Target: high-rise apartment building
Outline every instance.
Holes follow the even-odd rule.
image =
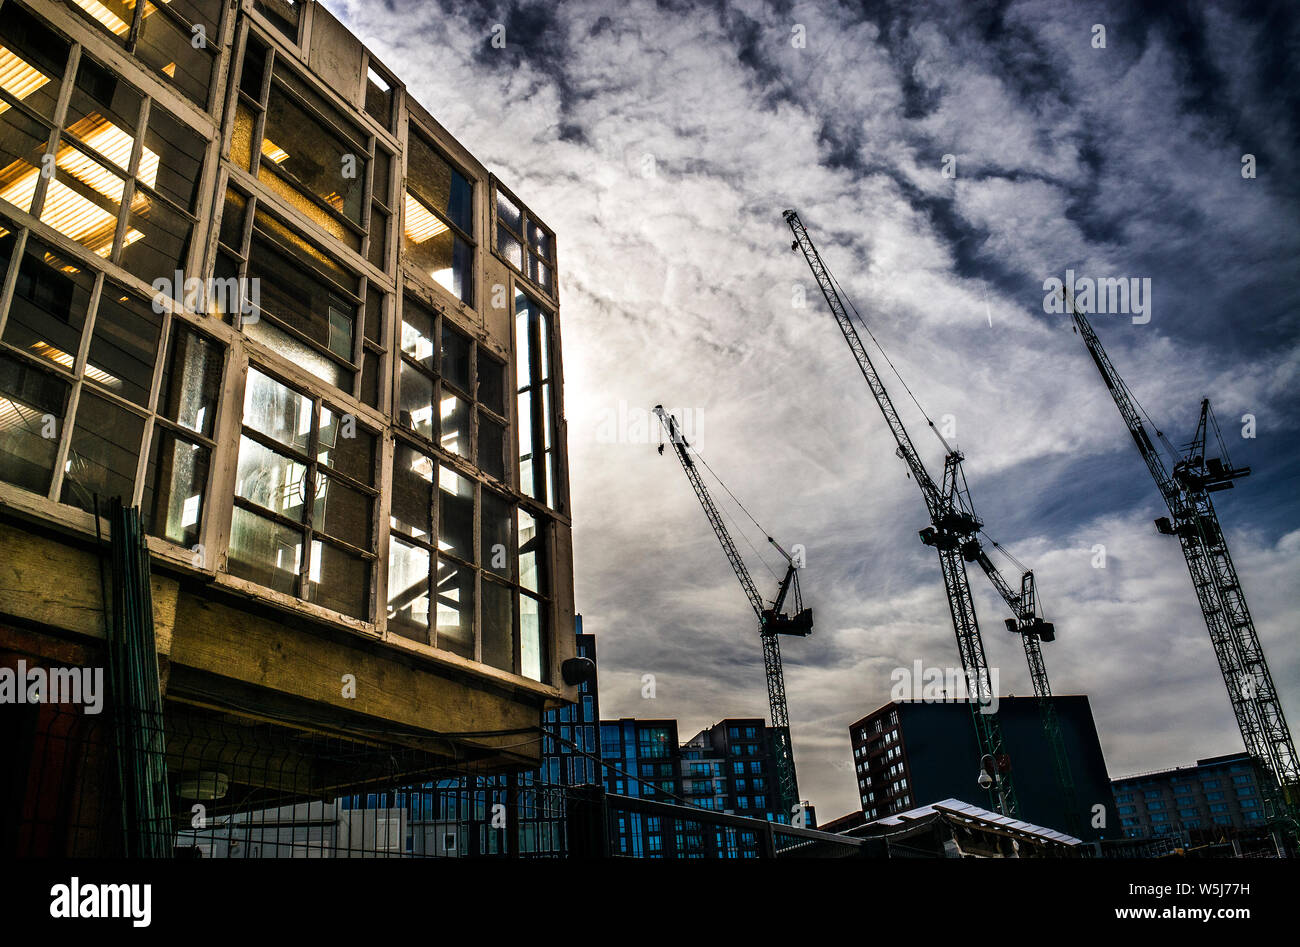
[[[1129,776],[1115,779],[1112,784],[1124,837],[1136,839],[1170,837],[1189,845],[1208,844],[1241,836],[1262,837],[1267,835],[1256,771],[1247,753],[1237,753],[1197,761],[1194,765]]]
[[[997,805],[977,782],[981,769],[970,706],[965,701],[893,701],[849,726],[862,813],[867,822],[951,798],[992,810]],[[1118,838],[1121,834],[1100,744],[1086,695],[1053,697],[1073,780],[1076,812],[1068,813],[1057,776],[1053,753],[1043,730],[1036,697],[1000,697],[998,712],[1011,765],[1019,807],[1018,818],[1087,841]]]
[[[0,563],[0,664],[104,667],[107,607],[96,513],[113,497],[140,510],[147,541],[173,811],[199,796],[213,812],[237,798],[246,808],[343,795],[381,771],[390,780],[392,752],[345,754],[347,766],[320,762],[312,740],[401,747],[422,774],[442,760],[472,761],[479,772],[539,766],[542,746],[512,737],[579,692],[559,672],[576,650],[555,234],[409,94],[402,82],[323,6],[310,0],[180,0],[148,2],[0,0]],[[5,810],[76,823],[78,833],[3,836],[16,850],[94,852],[114,847],[94,827],[116,821],[88,796],[105,759],[75,748],[82,738],[53,720],[64,709],[48,704],[17,709],[5,734]],[[73,800],[54,813],[32,803],[56,796]],[[257,755],[224,751],[232,741]]]

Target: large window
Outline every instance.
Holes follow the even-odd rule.
[[[420,270],[467,305],[473,306],[473,274],[474,254],[473,223],[473,188],[468,178],[455,168],[412,125],[407,148],[407,187],[404,204],[404,246],[406,258]]]
[[[0,19],[0,54],[5,60],[0,75],[0,199],[36,216],[52,228],[104,259],[109,259],[148,282],[172,275],[186,265],[195,218],[193,213],[205,146],[205,140],[82,51],[65,108],[59,112],[60,77],[69,63],[69,44],[11,2]]]
[[[519,435],[519,487],[522,493],[557,510],[561,509],[555,446],[555,386],[552,371],[551,319],[545,309],[523,291],[516,290],[516,335],[517,419]]]
[[[0,479],[89,511],[114,496],[131,505],[139,498],[149,533],[190,548],[199,542],[213,441],[212,437],[224,356],[222,348],[183,320],[155,311],[151,302],[105,276],[92,273],[52,247],[0,217],[0,274],[15,265],[12,302],[0,321]],[[24,240],[24,252],[15,258],[18,241]]]
[[[157,74],[157,78],[189,98],[202,109],[207,106],[215,55],[219,42],[220,19],[223,3],[218,0],[71,0],[69,5]],[[7,3],[4,16],[9,16],[12,3]]]
[[[374,522],[377,435],[358,424],[355,418],[299,391],[255,367],[249,367],[236,475],[228,562],[231,573],[267,587],[361,619],[369,619],[371,577],[376,556],[376,533]]]
[[[496,189],[496,251],[511,263],[513,267],[533,281],[545,292],[555,296],[554,278],[555,257],[554,238],[548,229],[533,217],[531,213],[498,185]]]
[[[547,556],[542,523],[512,503],[507,496],[465,476],[412,443],[400,438],[394,452],[388,569],[388,628],[396,633],[470,659],[537,680],[546,680],[547,657],[545,652],[549,599]]]
[[[216,282],[237,287],[213,300],[215,310],[232,321],[237,319],[245,334],[316,377],[375,407],[380,407],[380,380],[385,352],[383,317],[386,296],[378,285],[368,283],[315,242],[307,239],[264,210],[254,195],[247,195],[232,187],[226,193],[214,270]]]
[[[485,348],[453,325],[451,321],[408,296],[404,300],[401,333],[398,422],[404,428],[439,445],[450,454],[459,455],[496,480],[505,481],[506,422],[505,413],[505,365]]]
[[[391,199],[392,158],[360,126],[330,104],[256,36],[249,35],[237,90],[230,159],[331,235],[386,269]]]

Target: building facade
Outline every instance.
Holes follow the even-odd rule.
[[[558,670],[576,651],[555,234],[406,92],[403,83],[322,6],[310,0],[174,0],[170,4],[0,0],[0,559],[8,569],[0,596],[0,662],[102,666],[106,624],[96,512],[112,497],[139,509],[148,538],[155,635],[169,728],[168,767],[209,775],[177,784],[284,803],[298,791],[321,797],[370,778],[364,763],[344,774],[313,766],[310,751],[292,758],[293,787],[267,785],[273,766],[241,767],[208,752],[215,729],[251,741],[250,720],[273,729],[264,752],[286,754],[303,731],[345,740],[391,740],[424,757],[469,760],[499,770],[537,767],[542,747],[495,734],[539,725],[543,712],[579,697]],[[14,726],[22,768],[44,771],[36,711]],[[51,791],[37,783],[9,786],[20,802]],[[86,782],[73,764],[58,779]]]
[[[850,725],[850,735],[862,812],[868,822],[952,797],[975,806],[990,807],[989,793],[978,785],[979,755],[968,703],[926,701],[893,701]],[[1089,841],[1119,837],[1121,833],[1100,745],[1087,696],[1054,697],[1074,784],[1077,810],[1069,819],[1059,787],[1052,751],[1043,731],[1036,698],[1004,697],[999,700],[998,713],[1011,765],[1021,819]]]
[[[791,814],[781,811],[772,734],[763,718],[727,718],[695,735],[682,748],[683,783],[686,796],[697,804],[742,816],[786,823],[791,822]],[[705,772],[706,766],[710,775],[702,781],[696,776]],[[701,788],[714,791],[700,793]],[[692,798],[693,787],[697,795]]]
[[[1174,838],[1186,845],[1212,844],[1226,839],[1267,834],[1264,822],[1263,806],[1255,769],[1245,752],[1200,760],[1195,765],[1119,778],[1112,785],[1124,837],[1133,839]]]

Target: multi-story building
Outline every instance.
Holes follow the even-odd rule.
[[[578,697],[559,670],[576,652],[555,236],[532,210],[465,149],[325,7],[311,0],[175,0],[169,3],[0,0],[0,563],[0,663],[104,667],[107,612],[95,511],[113,497],[140,510],[147,541],[173,806],[187,812],[186,790],[217,811],[231,800],[277,806],[340,794],[392,769],[392,752],[351,753],[348,767],[324,765],[309,747],[314,738],[399,745],[412,755],[411,772],[428,772],[436,760],[471,761],[484,772],[537,767],[542,746],[503,735],[539,725],[545,710]],[[15,745],[0,746],[9,769],[38,776],[4,785],[6,812],[46,810],[23,802],[80,792],[76,819],[114,823],[87,795],[103,758],[71,749],[50,705],[23,708]]]
[[[622,718],[618,720],[602,720],[600,724],[601,756],[604,790],[608,793],[681,805],[685,798],[682,776],[682,757],[676,720]],[[658,816],[630,813],[619,815],[610,829],[612,850],[624,856],[662,858],[674,840],[668,839],[663,821]]]
[[[978,785],[980,761],[970,707],[966,701],[892,701],[849,726],[862,813],[869,821],[951,798],[991,809],[989,793]],[[1053,754],[1042,727],[1037,698],[1004,697],[999,700],[998,712],[1019,806],[1019,818],[1090,841],[1119,837],[1118,822],[1105,765],[1087,696],[1053,697],[1075,788],[1076,811],[1070,819],[1060,791]]]
[[[787,823],[791,822],[791,814],[781,811],[778,780],[771,732],[762,718],[727,718],[697,734],[683,746],[683,780],[686,785],[686,796],[691,796],[688,772],[693,774],[706,765],[718,771],[705,785],[716,790],[707,806],[743,816]],[[710,799],[709,794],[700,794],[700,800]],[[700,783],[694,784],[698,792]]]
[[[1226,839],[1267,835],[1262,802],[1255,769],[1245,752],[1196,761],[1194,765],[1113,779],[1112,786],[1124,837],[1137,839],[1171,837],[1188,845],[1211,844]]]

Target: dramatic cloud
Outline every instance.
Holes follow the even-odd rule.
[[[951,415],[977,504],[991,533],[1033,568],[1059,637],[1045,652],[1057,693],[1088,693],[1112,774],[1186,763],[1241,747],[1177,544],[1153,532],[1160,501],[1084,348],[1063,317],[1043,313],[1043,280],[1066,273],[1151,279],[1151,322],[1098,315],[1096,327],[1130,386],[1175,444],[1190,436],[1200,398],[1212,396],[1234,459],[1256,473],[1218,503],[1290,719],[1300,720],[1296,572],[1300,559],[1300,419],[1297,415],[1300,189],[1288,165],[1300,145],[1295,25],[1282,3],[1244,15],[1234,4],[898,3],[486,3],[352,0],[337,11],[426,107],[557,231],[580,611],[600,642],[603,716],[676,716],[685,737],[723,716],[767,714],[755,623],[672,456],[657,456],[646,411],[657,402],[692,414],[702,455],[774,536],[809,548],[803,589],[818,618],[812,638],[785,642],[787,688],[802,789],[826,819],[858,807],[846,725],[888,700],[890,670],[919,658],[936,667],[958,661],[936,559],[916,538],[925,509],[779,213],[795,206],[839,279],[931,417]],[[973,575],[987,648],[1008,693],[1031,692],[1024,659],[983,576]],[[885,378],[932,471],[943,456],[897,379]],[[737,538],[764,593],[777,585],[759,557]],[[641,699],[641,674],[656,674],[657,699]],[[1259,436],[1242,439],[1240,417],[1254,414]],[[1259,176],[1242,177],[1242,155],[1253,154]],[[1093,48],[1093,24],[1106,26],[1106,49]],[[1107,547],[1107,568],[1092,568],[1095,545]],[[490,45],[494,24],[505,26],[505,49]]]

